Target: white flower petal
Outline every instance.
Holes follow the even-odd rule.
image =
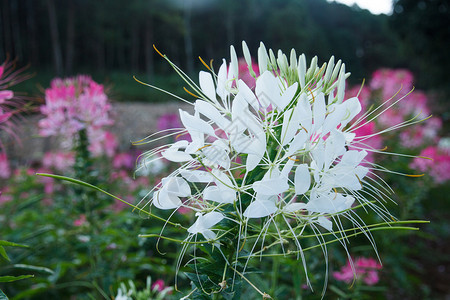
[[[296,81],[294,84],[290,86],[283,92],[282,96],[278,99],[277,103],[273,103],[281,110],[284,110],[287,105],[293,100],[296,93],[297,92],[298,84]]]
[[[344,196],[339,193],[329,193],[327,194],[322,194],[318,196],[320,197],[315,198],[311,198],[309,202],[307,203],[306,208],[311,212],[323,213],[332,214],[340,212],[349,209],[353,204],[355,199],[351,196]]]
[[[205,101],[201,100],[197,100],[195,103],[195,110],[209,119],[216,124],[222,129],[224,129],[228,127],[230,123],[230,121],[223,116],[213,105]]]
[[[264,73],[267,69],[268,63],[268,58],[267,51],[264,44],[261,42],[260,41],[260,46],[258,49],[258,62],[259,70],[260,74]]]
[[[192,156],[184,152],[178,151],[174,151],[169,149],[161,153],[162,156],[166,159],[173,162],[184,162],[192,160]]]
[[[214,130],[210,124],[196,116],[193,116],[188,113],[184,111],[180,110],[180,118],[183,124],[189,132],[194,131],[210,135],[211,136],[215,137],[215,133]]]
[[[172,194],[181,197],[186,197],[191,195],[191,191],[189,185],[183,178],[179,177],[166,177],[161,180],[162,186],[162,190],[166,191],[170,194]]]
[[[346,112],[345,119],[343,120],[341,124],[341,128],[343,128],[362,110],[361,104],[357,97],[353,97],[353,98],[346,100],[341,104],[345,106]]]
[[[329,231],[333,231],[332,230],[333,223],[330,220],[323,216],[319,216],[317,219],[317,221],[319,224],[320,225]]]
[[[305,94],[302,94],[299,99],[298,101],[298,105],[299,109],[298,111],[300,123],[304,130],[310,135],[312,134],[312,113],[311,106]]]
[[[257,111],[259,110],[259,104],[257,99],[255,95],[252,91],[245,83],[245,82],[240,79],[238,82],[238,87],[239,93],[241,93],[243,97],[247,102],[247,103],[251,105],[254,110]]]
[[[216,92],[222,100],[226,99],[226,98],[229,93],[227,89],[227,79],[228,81],[227,74],[227,64],[224,58],[222,65],[219,69],[217,77],[217,83]]]
[[[257,193],[263,195],[277,195],[282,193],[289,189],[288,179],[282,175],[280,171],[276,169],[272,169],[267,171],[262,180],[254,182],[252,186],[253,190]]]
[[[288,150],[285,155],[286,156],[290,156],[292,155],[299,150],[304,148],[306,142],[308,138],[308,133],[307,135],[306,131],[302,130],[296,135],[290,144]]]
[[[225,188],[217,186],[208,186],[203,192],[203,196],[204,200],[215,201],[213,202],[222,203],[232,203],[235,201],[236,197],[236,193],[233,189]]]
[[[235,49],[234,50],[234,46],[231,45],[230,48],[230,60],[231,60],[229,72],[229,79],[238,79],[238,61]]]
[[[291,108],[286,111],[283,115],[283,119],[281,135],[281,145],[283,146],[290,142],[298,129],[298,124],[294,124],[298,121],[298,115],[293,114],[291,113],[295,110]]]
[[[297,211],[304,210],[306,208],[306,204],[304,203],[291,203],[287,205],[282,209],[285,211],[289,213],[292,213]]]
[[[325,98],[323,93],[320,93],[314,97],[313,109],[314,125],[314,129],[315,131],[319,129],[323,124],[324,120],[325,120],[326,110]]]
[[[193,234],[202,233],[207,230],[209,229],[221,221],[224,217],[221,213],[217,212],[211,212],[204,215],[198,215],[198,217],[196,221],[192,226],[188,228],[188,232]]]
[[[294,181],[295,187],[295,193],[299,195],[301,194],[305,194],[309,189],[311,182],[311,177],[308,165],[306,164],[302,164],[297,166],[295,173]]]
[[[342,104],[335,104],[330,106],[329,110],[330,112],[326,118],[324,122],[322,130],[322,134],[325,135],[331,131],[332,130],[337,128],[337,127],[341,122],[345,116],[346,113],[345,108]]]
[[[208,183],[212,182],[214,178],[213,177],[210,173],[206,171],[196,170],[180,170],[180,174],[188,181],[191,182]]]
[[[251,218],[260,218],[265,217],[276,212],[278,208],[276,206],[274,202],[270,200],[255,200],[248,206],[244,213],[244,217]]]
[[[217,99],[216,98],[216,94],[214,82],[212,76],[209,72],[201,71],[200,70],[199,77],[199,81],[200,87],[202,91],[206,96],[209,99],[216,103],[218,103]]]
[[[182,203],[179,198],[175,195],[171,194],[164,190],[158,190],[160,191],[156,191],[153,195],[153,199],[152,204],[156,207],[160,209],[173,209],[178,207],[182,205]]]
[[[265,71],[256,81],[256,89],[255,87],[256,95],[260,103],[263,108],[267,108],[272,102],[276,102],[277,99],[280,98],[280,89],[278,85],[278,81],[270,71]]]

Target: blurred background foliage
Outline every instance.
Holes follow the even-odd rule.
[[[113,83],[117,94],[115,98],[122,101],[161,101],[161,95],[138,88],[131,75],[137,75],[144,80],[159,84],[164,88],[173,88],[178,82],[174,77],[167,79],[172,72],[169,65],[153,50],[153,44],[182,68],[191,74],[203,67],[196,57],[219,60],[228,56],[228,48],[230,44],[238,45],[244,39],[254,53],[261,40],[268,47],[285,51],[293,48],[309,57],[316,55],[322,60],[327,60],[332,54],[343,60],[352,73],[351,80],[355,83],[359,83],[377,68],[408,68],[416,74],[418,89],[433,89],[442,104],[449,93],[448,89],[450,61],[447,54],[450,37],[449,0],[394,0],[393,15],[373,15],[367,10],[324,0],[184,0],[130,0],[125,2],[117,0],[70,0],[64,1],[46,0],[2,1],[0,24],[0,57],[16,57],[21,64],[30,64],[32,70],[39,74],[35,79],[26,83],[25,89],[30,91],[38,85],[47,86],[53,75],[68,76],[78,73],[91,73],[97,81]]]

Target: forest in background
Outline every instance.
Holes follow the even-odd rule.
[[[2,1],[0,19],[0,58],[16,58],[19,65],[29,64],[33,72],[64,76],[85,73],[93,74],[101,80],[115,72],[127,74],[130,79],[133,74],[142,74],[147,81],[165,81],[158,77],[172,74],[170,67],[153,49],[153,44],[191,75],[202,67],[197,57],[201,56],[205,60],[215,59],[216,63],[223,57],[228,57],[229,45],[234,44],[239,50],[241,41],[245,40],[254,54],[261,40],[268,47],[285,51],[295,47],[297,54],[305,53],[310,60],[316,54],[320,61],[327,61],[331,55],[343,60],[352,74],[350,80],[354,83],[361,83],[364,78],[368,78],[374,70],[382,67],[411,69],[415,74],[417,88],[435,90],[442,104],[448,93],[450,59],[447,54],[450,37],[449,0],[395,0],[393,16],[373,15],[367,10],[323,0],[168,0],[100,0],[96,1],[84,0],[12,0]]]

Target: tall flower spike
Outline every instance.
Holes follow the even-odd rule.
[[[154,150],[151,154],[160,153],[168,160],[182,164],[177,170],[165,178],[154,193],[150,204],[160,209],[177,209],[181,206],[196,212],[197,220],[189,227],[183,254],[192,237],[201,232],[207,244],[216,245],[226,262],[224,277],[232,270],[243,276],[248,262],[252,257],[270,256],[277,249],[286,255],[292,253],[304,260],[301,238],[316,237],[326,256],[326,241],[322,233],[329,231],[346,249],[347,245],[345,225],[358,230],[369,238],[370,244],[375,244],[355,209],[362,206],[370,207],[384,219],[389,220],[390,214],[384,207],[376,204],[384,193],[383,183],[369,184],[368,173],[381,169],[364,160],[367,154],[374,150],[358,143],[357,126],[350,126],[362,108],[357,97],[345,98],[345,80],[350,75],[341,61],[331,57],[328,63],[318,64],[318,58],[314,56],[308,68],[304,54],[298,56],[293,49],[288,57],[281,51],[267,50],[262,42],[257,52],[260,75],[256,76],[256,85],[254,91],[239,79],[238,59],[234,47],[230,47],[231,61],[228,65],[224,58],[217,74],[200,71],[198,86],[185,76],[168,58],[163,56],[201,97],[195,101],[193,115],[180,110],[181,120],[192,140],[181,140]],[[251,72],[252,59],[247,44],[242,42],[243,54]],[[255,251],[257,244],[262,242],[261,250]],[[238,236],[237,242],[229,245],[230,240],[235,241]],[[200,282],[199,289],[204,289]]]

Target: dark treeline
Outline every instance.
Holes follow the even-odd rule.
[[[0,26],[0,59],[8,55],[19,60],[23,64],[30,63],[33,69],[51,69],[58,75],[69,75],[79,72],[107,72],[113,70],[129,72],[145,72],[150,75],[163,73],[170,68],[158,57],[152,46],[154,44],[175,62],[190,73],[200,67],[197,57],[201,56],[206,60],[228,58],[228,45],[233,44],[239,48],[241,40],[245,40],[254,54],[260,41],[264,41],[267,47],[287,51],[294,47],[298,54],[303,52],[310,58],[316,54],[322,62],[334,55],[346,63],[354,81],[361,82],[362,78],[369,76],[374,69],[382,67],[412,67],[417,74],[427,67],[427,57],[429,50],[419,50],[425,53],[420,64],[412,61],[416,56],[414,38],[418,29],[408,31],[407,21],[414,18],[404,16],[411,12],[422,13],[422,23],[429,17],[435,23],[439,17],[447,20],[448,0],[398,0],[393,17],[382,15],[372,15],[368,11],[322,0],[97,0],[3,0],[1,5]],[[437,4],[436,13],[423,14],[427,8]],[[420,41],[423,48],[431,43]],[[449,40],[440,40],[441,45]],[[436,69],[444,70],[440,64]]]

